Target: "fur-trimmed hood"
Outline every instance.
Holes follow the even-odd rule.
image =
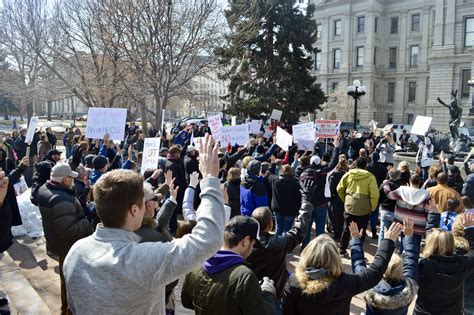
[[[385,310],[393,310],[404,307],[408,307],[415,297],[418,290],[418,286],[415,281],[410,278],[406,278],[397,284],[391,284],[385,280],[381,280],[374,288],[367,291],[364,298],[369,307]]]

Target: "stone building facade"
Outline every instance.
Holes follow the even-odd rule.
[[[467,83],[474,75],[474,0],[310,0],[315,6],[315,18],[317,26],[318,39],[316,45],[320,51],[315,56],[314,72],[326,93],[351,84],[355,79],[359,79],[367,87],[368,93],[362,97],[359,108],[359,120],[363,125],[373,118],[382,125],[393,122],[411,124],[417,115],[433,116],[433,127],[444,130],[448,129],[449,111],[435,100],[438,96],[449,103],[451,89],[458,90],[458,99],[463,109],[463,120],[468,125],[474,125],[474,116],[468,115],[471,109],[474,90],[469,87]]]

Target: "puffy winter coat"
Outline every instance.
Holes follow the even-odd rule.
[[[274,212],[277,212],[284,216],[289,216],[294,217],[298,215],[298,212],[301,207],[301,199],[300,184],[295,180],[293,176],[282,176],[270,175],[268,178],[271,188],[272,192],[271,207]]]
[[[254,176],[247,175],[244,180],[241,184],[240,189],[240,208],[241,214],[247,216],[251,216],[253,211],[258,207],[269,206],[269,202],[267,193],[265,185],[262,178]]]
[[[340,197],[344,201],[345,211],[351,214],[360,216],[368,214],[376,209],[379,198],[379,189],[375,178],[369,171],[362,169],[353,169],[344,175],[337,186],[337,191]]]

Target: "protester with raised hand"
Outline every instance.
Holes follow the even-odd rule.
[[[427,237],[423,253],[423,259],[420,260],[418,269],[420,274],[418,282],[419,288],[415,307],[414,314],[463,314],[464,281],[468,275],[474,271],[474,254],[472,248],[469,251],[468,255],[461,256],[456,254],[456,249],[454,237],[451,232],[434,229]],[[467,236],[471,238],[474,231],[474,214],[466,213],[462,215],[462,225]]]
[[[311,213],[314,207],[311,203],[312,195],[316,186],[313,180],[307,179],[302,186],[301,198],[299,214],[294,224],[294,227],[280,235],[270,233],[273,229],[272,213],[269,208],[265,207],[258,208],[253,212],[252,217],[258,221],[260,226],[259,238],[261,246],[254,248],[251,255],[247,260],[251,268],[260,280],[267,276],[275,282],[276,294],[277,299],[276,308],[277,314],[281,314],[281,299],[284,288],[288,278],[288,273],[286,265],[286,258],[301,242],[311,224]]]
[[[198,210],[197,223],[191,234],[167,243],[139,243],[139,237],[134,233],[141,225],[145,210],[144,203],[143,179],[138,173],[124,170],[117,170],[104,174],[94,187],[94,198],[98,214],[102,221],[93,235],[78,242],[73,246],[65,261],[64,270],[68,291],[68,299],[72,311],[76,314],[146,313],[153,314],[165,314],[165,285],[196,268],[218,250],[223,242],[224,218],[224,206],[220,183],[217,177],[219,169],[218,146],[210,136],[197,140],[200,146],[200,170],[203,176],[200,184],[202,201]]]
[[[351,299],[356,295],[371,288],[381,280],[390,260],[395,247],[394,243],[402,231],[402,225],[394,222],[385,233],[385,237],[375,255],[374,260],[370,267],[355,274],[346,273],[342,271],[342,263],[336,242],[329,236],[325,234],[319,236],[309,243],[303,251],[295,272],[289,279],[283,298],[283,314],[287,315],[300,314],[349,314]],[[359,231],[357,226],[353,221],[350,225],[350,233],[352,237],[351,248],[356,248],[362,253],[362,230]],[[362,254],[357,260],[355,264],[360,265],[365,261]]]
[[[403,240],[405,249],[403,253],[403,258],[397,254],[393,254],[382,280],[365,294],[364,298],[366,302],[366,315],[371,315],[375,314],[384,315],[400,315],[407,314],[409,306],[416,296],[418,289],[417,281],[418,277],[418,263],[420,248],[412,237],[414,229],[413,221],[409,219],[404,219],[403,232],[405,236]],[[358,252],[354,247],[351,256],[353,264],[357,257],[364,254]],[[365,263],[363,260],[359,267],[361,269],[365,269]]]

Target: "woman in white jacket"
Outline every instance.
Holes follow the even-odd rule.
[[[422,141],[419,145],[419,147],[416,158],[417,164],[421,169],[422,173],[422,182],[425,182],[428,178],[428,171],[430,167],[433,163],[433,155],[434,147],[429,137],[424,137],[424,141]]]

